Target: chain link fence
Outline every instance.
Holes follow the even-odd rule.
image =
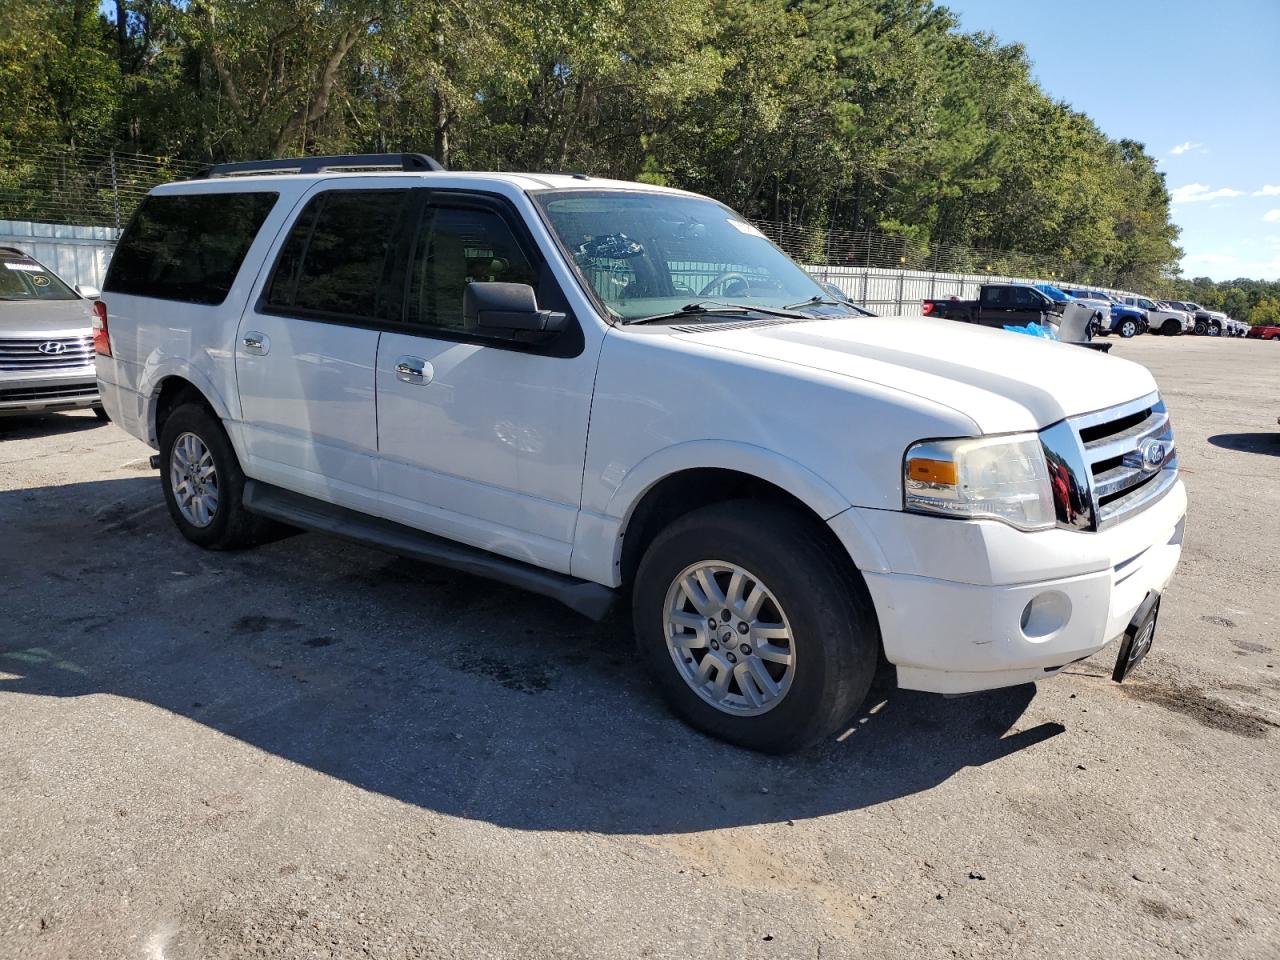
[[[851,231],[755,219],[754,225],[792,257],[802,263],[854,270],[890,270],[949,275],[1010,275],[1039,277],[1046,280],[1079,278],[1082,271],[1079,265],[1067,264],[1053,258],[959,245],[925,242],[904,235],[872,230]]]
[[[190,176],[205,166],[196,162],[110,150],[93,150],[54,145],[15,145],[0,141],[0,219],[70,225],[122,227],[145,194],[157,184]]]
[[[836,283],[872,309],[902,310],[917,303],[922,296],[973,295],[982,278],[1035,278],[1052,282],[1079,280],[1084,271],[1077,265],[1065,264],[1049,258],[966,246],[924,242],[900,234],[871,230],[853,231],[755,219],[757,228],[810,271]],[[13,240],[36,242],[66,241],[110,243],[143,197],[154,185],[198,174],[204,163],[111,150],[90,150],[58,145],[13,145],[0,140],[0,221],[12,221],[1,232]],[[110,237],[82,232],[85,227],[110,228]]]

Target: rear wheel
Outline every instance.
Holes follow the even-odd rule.
[[[1177,320],[1172,318],[1165,321],[1160,328],[1160,333],[1166,336],[1175,336],[1180,334],[1182,330],[1181,323]]]
[[[1208,335],[1212,337],[1216,337],[1221,335],[1221,329],[1219,325],[1215,324],[1208,325]]]
[[[271,526],[270,522],[254,516],[244,509],[242,499],[245,478],[225,430],[216,416],[202,404],[186,403],[174,410],[165,421],[160,440],[161,481],[169,513],[183,535],[196,544],[211,549],[231,549],[249,545],[263,538]]]
[[[677,520],[657,536],[642,558],[633,589],[633,616],[640,655],[672,708],[695,728],[744,747],[773,753],[795,750],[831,734],[863,701],[875,672],[880,645],[878,628],[869,596],[860,580],[852,583],[847,564],[812,519],[764,501],[740,500],[699,509]]]
[[[1194,333],[1201,336],[1206,335],[1208,331],[1207,325],[1204,321],[1196,320],[1194,328]]]

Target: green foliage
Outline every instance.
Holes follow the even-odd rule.
[[[0,6],[0,142],[118,149],[200,162],[314,152],[415,149],[434,153],[452,168],[574,170],[685,187],[713,195],[749,216],[793,225],[820,248],[822,231],[886,231],[919,249],[946,245],[1011,251],[1064,265],[1077,280],[1148,290],[1175,274],[1179,252],[1164,179],[1140,143],[1109,140],[1091,120],[1038,88],[1024,50],[984,34],[961,34],[951,13],[931,0],[165,0],[29,0]]]
[[[1248,322],[1255,326],[1271,326],[1280,325],[1280,297],[1260,299],[1251,309],[1248,315]]]
[[[1188,300],[1212,309],[1221,310],[1236,319],[1248,321],[1251,325],[1266,325],[1280,323],[1280,317],[1276,312],[1280,307],[1280,281],[1266,281],[1241,278],[1235,280],[1216,282],[1206,276],[1190,279],[1180,279],[1172,283],[1172,295],[1175,299]]]

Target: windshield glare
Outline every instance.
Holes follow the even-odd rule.
[[[26,257],[0,256],[0,300],[73,300],[79,298],[63,281],[36,261]]]
[[[635,191],[547,191],[534,195],[580,275],[615,319],[632,320],[674,312],[693,302],[710,300],[738,305],[777,308],[817,298],[831,299],[821,286],[746,221],[718,203],[702,198]]]

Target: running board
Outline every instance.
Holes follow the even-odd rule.
[[[427,533],[386,519],[373,517],[259,481],[246,479],[243,494],[244,507],[256,515],[496,581],[553,598],[577,612],[595,620],[603,620],[616,598],[615,591],[599,584],[574,578]]]

